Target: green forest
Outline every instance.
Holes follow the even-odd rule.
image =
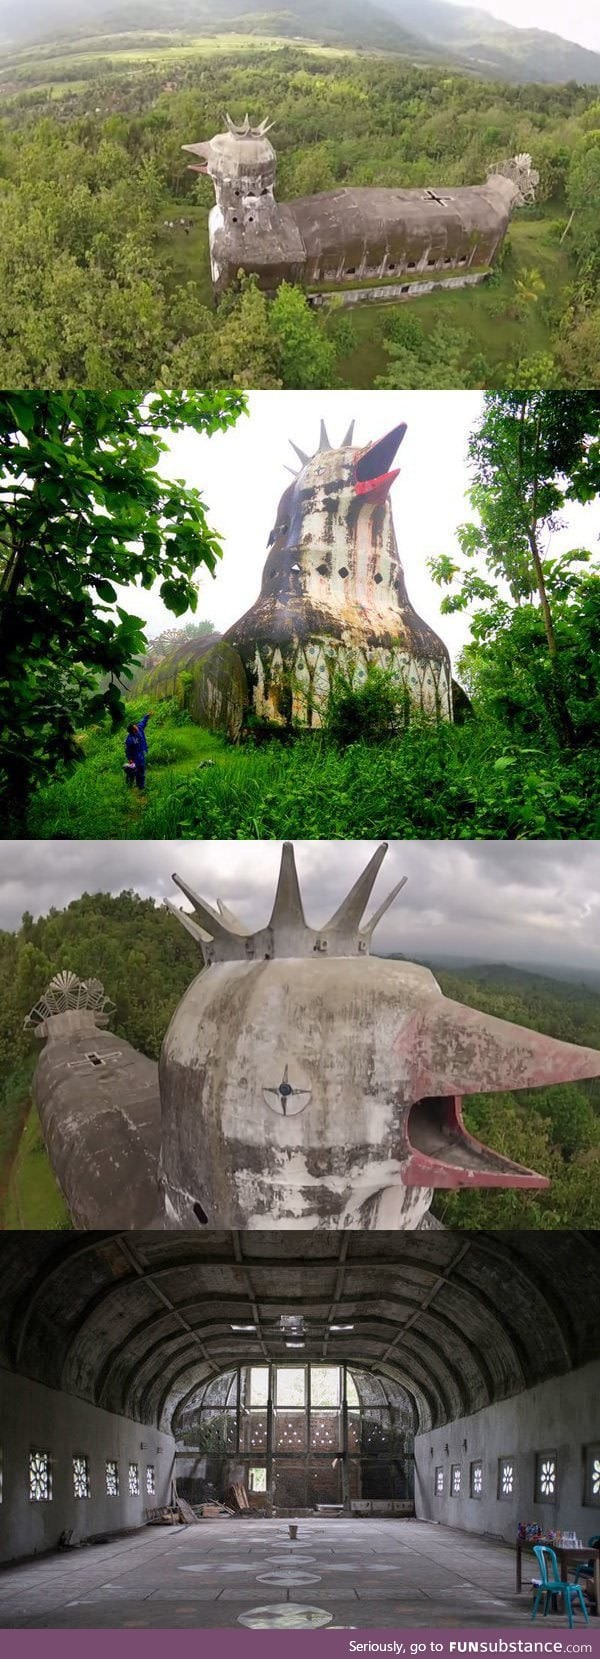
[[[62,969],[100,978],[116,1007],[110,1028],[156,1060],[173,1011],[199,968],[198,949],[165,908],[130,891],[118,895],[88,894],[35,920],[26,913],[17,932],[0,932],[0,1228],[66,1228],[70,1221],[49,1165],[30,1093],[38,1049],[35,1037],[23,1030],[23,1021],[53,975]],[[600,1227],[600,1080],[521,1093],[472,1097],[466,1105],[466,1126],[499,1151],[551,1178],[551,1188],[541,1194],[485,1191],[437,1195],[433,1209],[445,1226],[462,1227]],[[506,967],[438,969],[431,963],[444,993],[469,1005],[542,1031],[556,1038],[600,1048],[600,994],[589,985]]]
[[[592,838],[600,834],[600,780],[596,755],[600,714],[600,578],[595,551],[579,547],[555,556],[552,536],[571,506],[594,502],[600,492],[600,393],[487,393],[470,442],[466,524],[457,527],[458,558],[441,551],[430,567],[443,595],[441,613],[469,610],[470,637],[457,665],[453,724],[407,708],[404,692],[383,668],[372,666],[361,683],[349,670],[335,678],[319,729],[267,725],[249,709],[240,743],[195,723],[189,711],[195,672],[180,673],[166,698],[156,691],[142,622],[116,602],[116,586],[157,588],[176,621],[198,606],[198,579],[228,555],[207,520],[200,489],[166,483],[156,470],[171,431],[228,432],[247,416],[242,394],[159,394],[141,404],[139,393],[0,394],[0,428],[5,474],[0,490],[0,819],[9,837],[303,838],[422,837]],[[122,774],[126,725],[152,710],[146,788],[128,791]]]
[[[178,47],[137,34],[109,42],[52,43],[5,57],[0,67],[0,370],[3,386],[116,388],[120,386],[269,387],[584,387],[596,384],[600,349],[600,232],[597,209],[600,186],[600,105],[597,86],[505,83],[389,55],[225,35]],[[181,146],[223,130],[225,111],[242,120],[247,108],[253,120],[273,120],[281,200],[346,185],[448,186],[484,181],[488,167],[516,153],[529,151],[540,176],[537,203],[515,214],[501,262],[481,288],[427,295],[409,304],[370,305],[344,311],[336,300],[314,313],[301,290],[285,284],[268,300],[249,278],[214,306],[209,267],[207,223],[213,200],[212,182],[189,171]]]

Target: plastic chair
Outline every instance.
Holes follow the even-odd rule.
[[[573,1628],[573,1600],[578,1601],[586,1624],[590,1624],[582,1589],[578,1583],[569,1584],[560,1580],[557,1557],[553,1549],[545,1545],[535,1545],[533,1551],[537,1559],[541,1574],[541,1580],[537,1587],[532,1614],[532,1622],[536,1619],[542,1595],[544,1599],[544,1617],[547,1615],[552,1598],[558,1595],[562,1596],[569,1627]]]
[[[591,1559],[590,1561],[581,1563],[573,1569],[574,1579],[576,1583],[580,1576],[589,1577],[593,1577],[594,1573],[594,1563]],[[588,1539],[588,1546],[591,1548],[600,1548],[600,1533],[592,1536]]]

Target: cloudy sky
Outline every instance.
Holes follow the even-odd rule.
[[[521,28],[538,28],[561,36],[595,50],[600,50],[600,11],[595,0],[571,0],[568,8],[562,0],[455,0],[455,3],[473,5],[506,22]]]
[[[299,466],[289,443],[290,437],[309,455],[317,449],[321,416],[325,417],[331,444],[340,443],[353,416],[356,420],[356,443],[366,445],[405,420],[409,426],[396,463],[402,468],[391,494],[398,542],[410,598],[418,613],[440,633],[455,659],[468,635],[468,614],[450,617],[439,614],[444,591],[435,586],[427,571],[427,559],[440,553],[457,554],[456,526],[473,515],[465,496],[469,481],[467,450],[469,435],[479,417],[484,402],[479,392],[261,392],[250,394],[250,415],[241,419],[234,430],[208,438],[189,431],[175,435],[160,467],[164,474],[200,488],[212,527],[223,536],[224,554],[215,577],[201,576],[197,617],[209,617],[221,632],[231,625],[253,604],[259,592],[269,533],[275,521],[278,502],[291,477],[285,466]],[[600,500],[586,507],[571,510],[567,527],[556,535],[553,546],[558,551],[585,545],[597,547],[600,536]],[[157,585],[149,594],[138,588],[120,589],[119,602],[146,621],[150,637],[176,621],[161,603]]]
[[[538,963],[550,972],[557,967],[600,969],[600,845],[594,843],[452,842],[413,842],[391,842],[368,909],[372,912],[404,873],[409,882],[376,933],[376,948],[422,958],[451,955],[490,961]],[[84,892],[134,890],[143,895],[186,904],[171,878],[173,870],[212,903],[219,895],[251,925],[264,925],[270,915],[281,853],[278,842],[158,842],[0,842],[0,928],[17,928],[24,909],[43,915],[51,905],[61,908]],[[307,920],[315,926],[329,919],[379,843],[297,842],[296,851]]]

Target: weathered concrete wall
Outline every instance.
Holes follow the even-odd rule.
[[[383,284],[343,290],[336,289],[335,293],[309,293],[309,302],[313,308],[329,304],[334,299],[337,306],[341,302],[344,307],[354,306],[365,303],[379,304],[394,301],[408,301],[439,290],[459,288],[481,284],[488,279],[489,271],[470,272],[432,280],[407,283]]]
[[[171,1436],[100,1409],[85,1401],[0,1369],[0,1443],[3,1449],[3,1500],[0,1506],[0,1562],[54,1548],[63,1530],[73,1528],[74,1540],[144,1524],[147,1509],[169,1500],[175,1447]],[[29,1494],[29,1456],[33,1448],[51,1454],[52,1500],[31,1501]],[[75,1499],[73,1491],[73,1456],[89,1458],[91,1497]],[[106,1459],[119,1462],[119,1496],[109,1497],[106,1492]],[[129,1462],[138,1464],[140,1493],[136,1496],[128,1495]],[[154,1467],[156,1495],[148,1495],[146,1487],[147,1465]]]
[[[600,1507],[584,1505],[584,1447],[600,1440],[600,1362],[596,1362],[531,1388],[503,1402],[422,1435],[415,1439],[415,1500],[417,1517],[479,1533],[489,1533],[513,1542],[519,1521],[536,1521],[549,1528],[574,1530],[585,1540],[600,1529]],[[534,1502],[536,1452],[555,1452],[558,1472],[557,1501]],[[514,1491],[510,1497],[498,1498],[498,1463],[501,1458],[515,1459]],[[470,1464],[480,1458],[483,1463],[483,1490],[480,1498],[470,1497]],[[450,1493],[451,1466],[461,1466],[461,1493],[453,1497]],[[438,1466],[444,1469],[444,1494],[435,1494],[435,1473]]]

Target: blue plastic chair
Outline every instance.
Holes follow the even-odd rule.
[[[574,1579],[576,1583],[580,1576],[589,1577],[593,1577],[594,1573],[594,1563],[591,1559],[590,1561],[581,1563],[574,1569]],[[600,1548],[600,1533],[592,1536],[588,1539],[588,1546],[595,1549]]]
[[[554,1550],[546,1545],[535,1545],[533,1549],[540,1568],[541,1578],[537,1587],[532,1614],[532,1622],[536,1619],[542,1595],[544,1599],[544,1618],[547,1614],[553,1597],[562,1596],[569,1627],[573,1628],[573,1600],[579,1603],[586,1625],[590,1623],[582,1589],[578,1583],[568,1583],[560,1580],[557,1557]]]

